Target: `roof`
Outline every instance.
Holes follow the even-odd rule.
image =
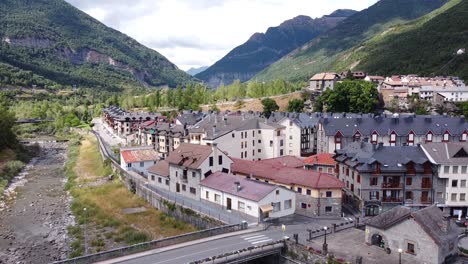
[[[305,165],[304,164],[303,160],[295,156],[284,156],[280,157],[267,159],[262,160],[261,162],[265,164],[269,164],[273,166],[283,166],[293,168],[301,168]]]
[[[443,213],[436,205],[433,205],[413,212],[409,207],[401,206],[395,207],[372,218],[366,222],[366,225],[384,230],[388,229],[405,220],[413,218],[429,236],[433,239],[436,244],[441,245],[447,244],[448,242],[457,238],[458,234],[455,228],[449,225],[448,231],[443,230],[444,222],[445,221]]]
[[[212,151],[212,146],[206,145],[201,145],[185,143],[181,143],[178,148],[171,152],[170,153],[166,160],[170,164],[174,164],[185,167],[194,169],[198,169],[205,160],[211,155]]]
[[[274,164],[260,160],[258,161],[251,161],[233,158],[232,157],[233,162],[231,165],[231,171],[234,173],[238,173],[255,177],[271,180],[277,183],[287,185],[298,185],[308,187],[314,189],[331,189],[342,188],[344,187],[344,183],[330,174],[284,166],[279,164]]]
[[[332,80],[338,77],[338,75],[336,73],[332,72],[328,73],[326,72],[324,73],[318,73],[314,75],[314,76],[310,78],[310,81],[329,80]]]
[[[234,175],[220,172],[216,172],[209,176],[200,182],[200,186],[203,186],[239,197],[257,202],[261,200],[276,189],[278,187],[274,185],[252,180],[247,179],[243,177],[239,177]],[[239,182],[240,186],[239,192],[237,188],[236,182]]]
[[[468,142],[451,142],[449,143],[426,143],[421,145],[424,151],[428,156],[428,157],[433,163],[440,164],[445,164],[468,165]]]
[[[126,164],[127,163],[131,163],[149,161],[155,161],[159,160],[159,156],[157,152],[153,149],[146,148],[142,149],[134,148],[136,149],[124,149],[120,151],[122,157]]]
[[[309,157],[304,160],[304,163],[307,165],[325,165],[334,166],[337,164],[336,163],[333,157],[335,155],[328,153],[321,153]]]
[[[148,168],[148,172],[151,173],[161,176],[168,177],[169,175],[169,163],[165,160],[161,160],[154,165]]]

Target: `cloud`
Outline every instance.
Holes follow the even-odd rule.
[[[320,17],[341,8],[360,10],[366,8],[378,0],[321,0],[319,5],[318,1],[304,0],[211,0],[162,0],[65,0],[109,26],[121,31],[147,46],[156,50],[183,69],[208,65],[212,64],[224,56],[233,48],[243,43],[255,32],[265,32],[269,27],[278,25],[285,20],[290,19],[300,14],[315,17]]]

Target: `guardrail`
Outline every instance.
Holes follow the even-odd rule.
[[[74,264],[89,263],[111,259],[141,252],[165,247],[182,243],[231,232],[233,232],[247,229],[247,223],[240,223],[242,224],[230,225],[189,233],[181,235],[137,244],[130,246],[118,248],[93,254],[59,261],[54,262],[54,264]]]

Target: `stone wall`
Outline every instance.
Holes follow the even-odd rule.
[[[320,199],[305,195],[300,194],[296,194],[296,209],[295,213],[301,215],[309,217],[341,217],[342,213],[341,199],[335,198],[322,198]],[[330,212],[326,212],[326,207],[331,206],[333,210]],[[305,203],[307,206],[307,208],[303,209],[301,203]]]

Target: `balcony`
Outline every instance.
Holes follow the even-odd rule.
[[[404,200],[402,198],[398,197],[383,197],[382,200],[382,202],[389,203],[400,203]]]
[[[382,185],[381,185],[383,189],[402,189],[402,184],[400,183],[382,183]]]
[[[421,198],[421,204],[432,204],[432,199],[430,198]]]
[[[430,182],[424,182],[426,183],[422,183],[421,186],[422,189],[431,189],[432,187],[432,183]]]

